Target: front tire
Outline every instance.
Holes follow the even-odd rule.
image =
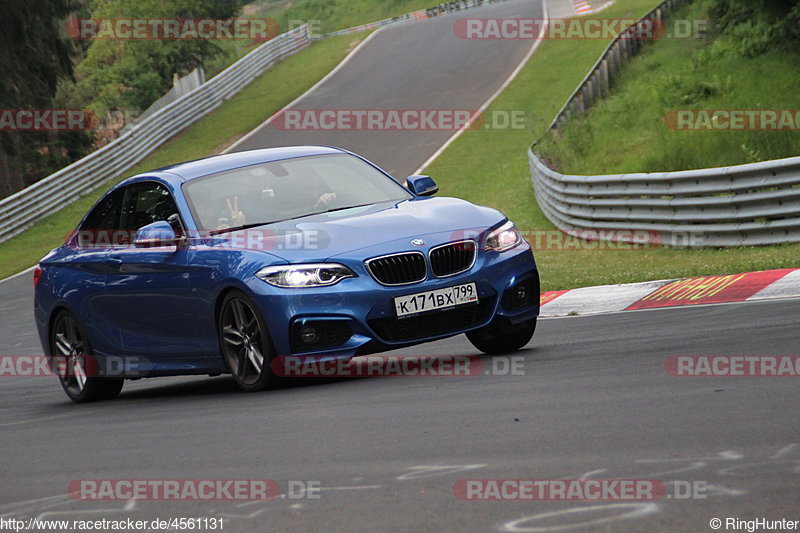
[[[477,349],[489,355],[507,354],[518,350],[528,344],[535,333],[537,317],[513,326],[506,319],[497,318],[485,327],[466,333],[468,339]]]
[[[121,378],[108,378],[92,375],[96,372],[97,366],[93,357],[90,343],[84,331],[73,314],[63,309],[56,315],[50,332],[51,346],[51,351],[64,365],[65,372],[59,374],[59,379],[64,390],[71,400],[77,403],[82,403],[110,399],[119,395],[125,380]]]
[[[282,383],[281,379],[273,373],[270,364],[275,352],[267,328],[257,307],[252,300],[240,291],[232,291],[226,295],[221,304],[218,323],[218,332],[223,358],[237,385],[242,389],[249,392],[260,391],[277,387]]]

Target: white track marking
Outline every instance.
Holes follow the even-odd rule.
[[[354,490],[369,490],[382,488],[382,485],[362,485],[358,486],[337,486],[325,487],[321,487],[313,490],[325,491]]]
[[[477,118],[481,116],[488,107],[511,83],[517,76],[524,67],[541,44],[545,33],[549,24],[547,0],[542,0],[543,14],[543,19],[544,23],[539,35],[522,60],[498,89],[483,104],[473,116]],[[459,137],[471,126],[473,121],[471,120],[465,124],[456,132],[425,161],[413,174],[420,174]]]
[[[692,308],[697,309],[748,304],[754,305],[778,301],[800,301],[800,296],[797,297],[776,299],[772,300],[748,300],[701,304],[680,305],[674,306],[627,310],[623,309],[612,311],[582,315],[562,316],[552,316],[540,315],[539,319],[544,320],[557,320],[587,318],[595,316],[600,316],[613,315],[625,313],[643,313],[663,311],[673,311],[677,309],[687,309]]]
[[[220,153],[224,154],[228,153],[266,127],[285,111],[291,108],[296,104],[314,92],[338,72],[369,42],[379,34],[382,30],[389,26],[383,26],[372,33],[357,46],[331,71],[314,85],[292,101],[275,114],[271,115],[268,119],[236,141]]]
[[[474,464],[470,465],[445,465],[441,466],[431,465],[415,466],[407,468],[414,471],[396,477],[397,480],[405,480],[422,478],[448,474],[463,471],[478,469],[487,466],[486,464]]]
[[[796,442],[785,447],[778,451],[774,454],[769,457],[775,459],[781,458],[787,455],[796,449],[798,445]]]
[[[649,476],[655,477],[668,475],[690,471],[699,469],[707,465],[707,463],[703,461],[696,461],[685,467],[669,470],[650,473],[644,475]]]
[[[603,313],[625,310],[629,306],[639,301],[670,282],[668,279],[656,281],[626,284],[605,285],[573,289],[541,306],[541,314],[551,316],[567,316],[571,314],[577,314],[581,315]]]
[[[44,421],[58,419],[64,419],[71,415],[53,415],[55,416],[42,417],[16,421],[12,422],[0,423],[0,427],[5,427],[24,424]],[[79,415],[73,415],[74,417]]]
[[[747,490],[734,488],[730,487],[724,487],[717,485],[711,484],[707,484],[705,488],[705,495],[708,496],[720,495],[723,496],[741,496],[746,494],[749,492]]]
[[[35,269],[36,265],[34,265],[22,271],[0,280],[0,283],[6,282],[23,275],[29,272],[31,272]],[[31,282],[32,284],[32,279]]]
[[[5,505],[0,509],[2,513],[0,517],[8,517],[12,514],[20,514],[29,511],[34,511],[42,507],[61,505],[69,503],[73,500],[66,495],[56,495],[58,496],[53,496],[15,502]]]
[[[659,506],[653,503],[616,503],[608,504],[587,506],[536,514],[505,523],[500,527],[500,531],[518,533],[550,532],[555,531],[564,531],[578,529],[584,530],[590,527],[622,520],[641,518],[659,512]],[[522,524],[560,517],[571,518],[575,515],[585,514],[614,509],[619,509],[622,513],[607,517],[561,525],[546,525],[542,527],[532,526],[527,527]]]
[[[61,511],[49,511],[43,512],[36,517],[38,519],[42,519],[63,516],[80,516],[92,513],[98,513],[100,517],[104,517],[105,513],[112,513],[132,511],[136,508],[136,500],[128,500],[122,508],[87,509],[81,509]]]
[[[597,474],[602,474],[602,473],[607,471],[607,469],[599,469],[591,471],[590,471],[583,474],[577,479],[582,480],[586,480],[591,479]]]
[[[356,485],[352,486],[342,486],[316,487],[311,490],[318,491],[335,491],[358,490],[372,490],[382,488],[382,485]],[[287,499],[288,495],[284,493],[271,500],[261,500],[251,501],[239,504],[236,508],[242,508],[255,505],[267,503],[274,501],[283,500]],[[302,495],[305,496],[306,489],[304,489]]]
[[[800,269],[791,272],[762,289],[747,299],[749,301],[794,297],[800,296]]]
[[[218,514],[225,519],[242,519],[251,520],[257,517],[268,509],[265,507],[254,512],[250,514],[244,515],[240,514],[226,513],[224,512]]]
[[[764,475],[765,474],[800,473],[800,461],[784,460],[786,461],[767,461],[752,463],[746,463],[727,467],[720,469],[717,474],[727,476],[744,476],[756,474]]]
[[[744,458],[744,455],[737,451],[731,450],[719,452],[716,456],[709,457],[695,458],[669,459],[639,459],[634,462],[641,463],[675,463],[686,462],[703,461],[726,460],[739,460]]]

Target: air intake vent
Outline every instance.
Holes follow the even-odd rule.
[[[430,252],[431,267],[434,275],[438,277],[442,277],[451,276],[468,270],[473,266],[476,256],[476,243],[471,240],[467,240],[448,244],[434,248]]]
[[[385,317],[368,321],[369,325],[379,337],[389,342],[398,342],[414,340],[442,335],[450,334],[469,329],[485,321],[495,301],[495,297],[487,297],[475,304],[459,306],[448,310],[423,314],[406,318]]]
[[[401,285],[415,283],[426,279],[426,265],[424,255],[420,252],[409,252],[380,257],[366,261],[367,267],[373,277],[380,283],[386,285]]]

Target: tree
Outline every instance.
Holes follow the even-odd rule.
[[[72,77],[74,44],[66,35],[63,24],[70,12],[78,7],[74,0],[49,0],[41,2],[32,2],[25,0],[2,0],[3,15],[0,22],[0,109],[47,109],[53,107],[59,82]],[[0,131],[0,195],[5,196],[23,188],[49,173],[47,169],[63,166],[80,154],[91,142],[84,132],[28,132]]]
[[[86,102],[89,108],[101,115],[110,110],[143,110],[171,88],[174,75],[185,75],[221,50],[213,41],[198,39],[194,40],[97,40],[92,42],[88,48],[86,57],[77,68],[76,74],[77,82],[72,95],[72,101]],[[102,19],[173,19],[206,18],[212,19],[229,18],[235,15],[241,4],[241,0],[96,0],[91,18]]]

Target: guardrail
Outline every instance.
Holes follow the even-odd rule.
[[[528,152],[533,186],[539,206],[550,221],[560,230],[587,238],[621,242],[634,242],[641,237],[637,232],[648,232],[648,240],[673,246],[694,247],[722,247],[800,242],[800,157],[735,166],[685,171],[591,176],[563,175],[549,168],[536,153],[534,144]],[[553,120],[549,129],[556,129],[572,116],[587,111],[595,101],[608,93],[609,81],[625,62],[639,51],[644,41],[637,37],[661,23],[663,14],[686,0],[666,0],[614,39],[597,62]]]
[[[22,232],[40,218],[57,210],[91,190],[101,183],[117,176],[144,158],[164,142],[212,111],[279,60],[305,47],[311,42],[307,24],[280,35],[257,48],[198,88],[152,114],[115,140],[81,159],[12,195],[0,200],[0,243]]]
[[[561,230],[586,236],[588,231],[594,231],[598,239],[631,242],[631,232],[646,231],[665,245],[692,247],[719,247],[774,244],[800,241],[800,157],[728,167],[672,172],[590,176],[563,175],[550,169],[530,150],[529,155],[534,187],[538,203],[545,215]]]

